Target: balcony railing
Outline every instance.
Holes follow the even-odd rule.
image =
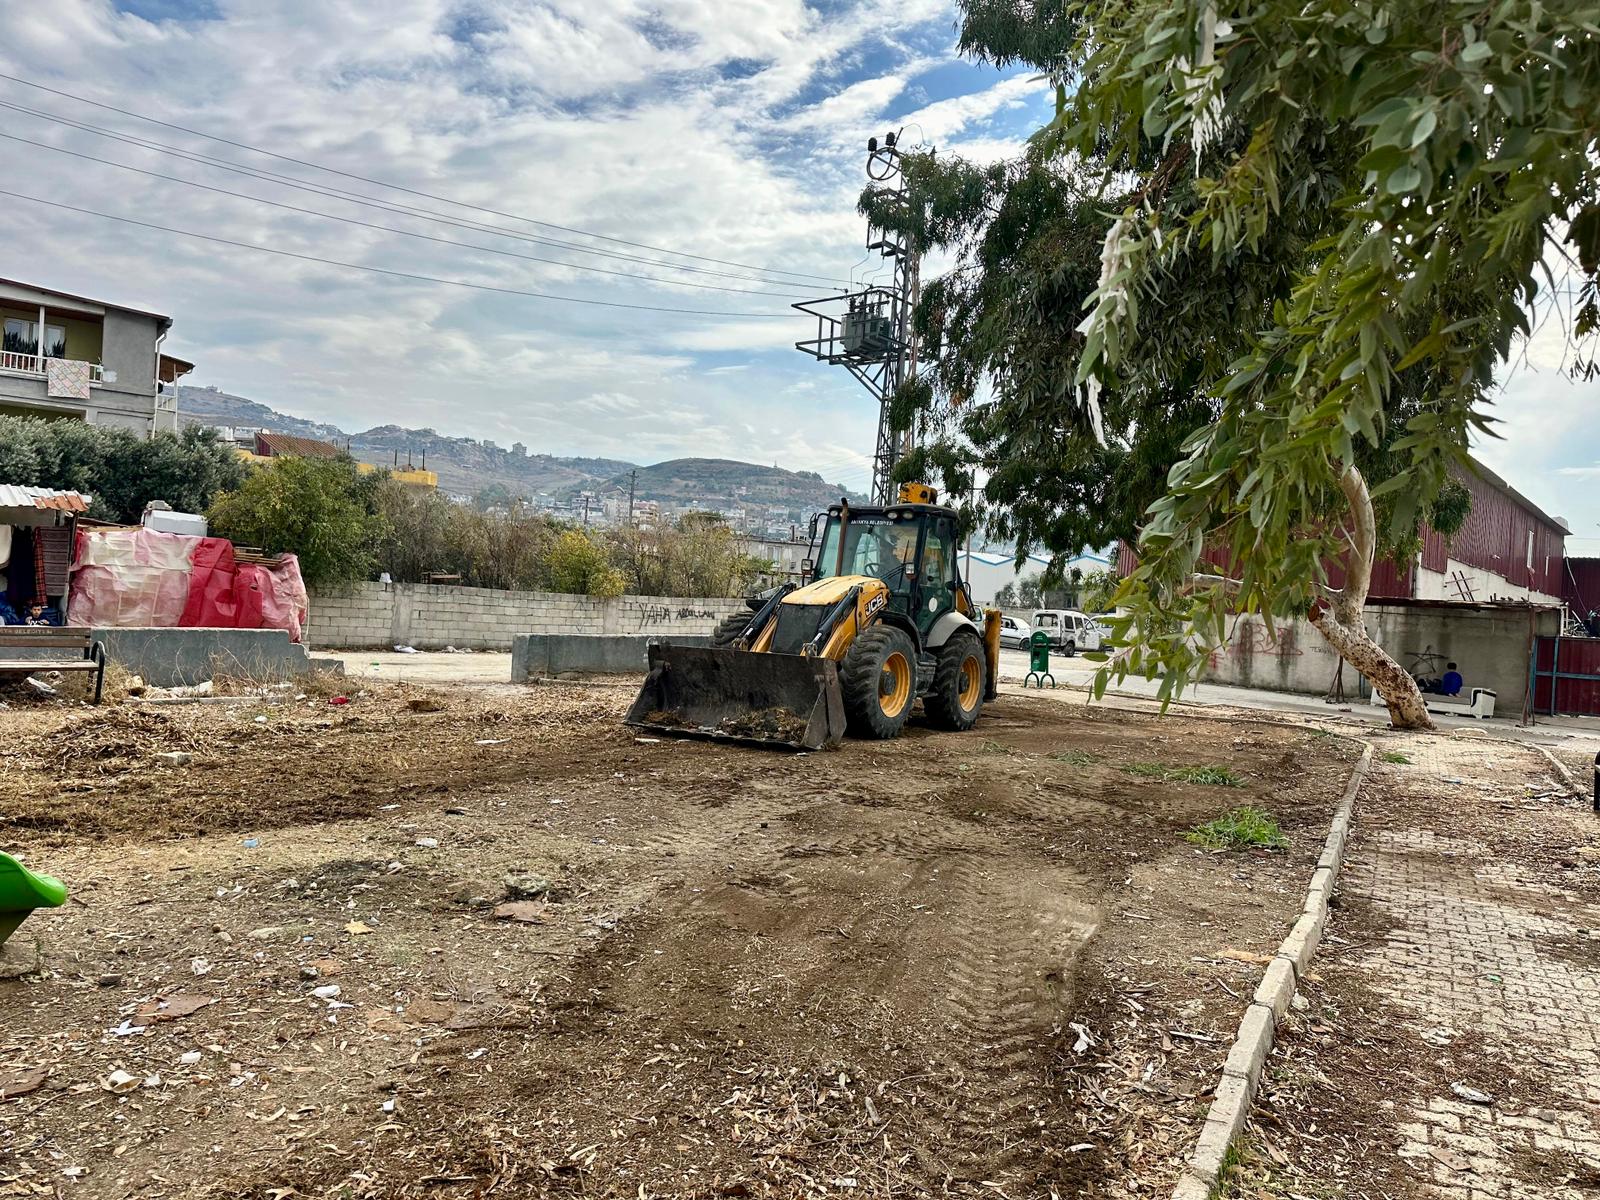
[[[8,351],[0,351],[0,372],[23,374],[44,378],[46,374],[45,364],[49,357]],[[91,383],[96,384],[103,382],[103,370],[101,364],[89,364]]]

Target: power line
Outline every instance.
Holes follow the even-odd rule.
[[[196,164],[389,213],[434,222],[458,228],[597,257],[639,263],[674,271],[784,287],[796,286],[785,280],[771,280],[584,246],[577,243],[527,233],[477,221],[457,219],[434,210],[380,200],[336,188],[313,184],[278,173],[244,166],[135,135],[125,135],[114,130],[1,100],[0,107],[146,150],[165,154]]]
[[[10,134],[0,132],[2,138],[80,159],[226,196],[242,199],[284,210],[426,241],[572,269],[653,282],[668,286],[689,287],[752,295],[792,298],[796,293],[763,291],[687,281],[679,281],[536,256],[400,229],[271,200],[137,167]]]
[[[0,189],[0,195],[117,222],[214,243],[345,269],[416,281],[440,284],[467,289],[601,307],[725,318],[787,318],[789,314],[688,309],[577,297],[483,284],[342,261],[185,230],[84,208],[25,194]]]
[[[423,198],[581,236],[640,249],[771,274],[789,275],[797,278],[836,283],[831,277],[782,270],[725,260],[648,244],[636,242],[531,218],[445,197],[329,167],[195,129],[172,123],[0,72],[2,79],[128,117],[293,164]]]

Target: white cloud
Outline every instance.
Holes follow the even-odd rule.
[[[798,355],[792,343],[812,330],[788,302],[828,292],[861,256],[862,141],[890,120],[915,122],[939,147],[981,159],[1012,150],[1029,130],[1015,115],[1037,84],[975,71],[960,94],[923,102],[920,76],[954,59],[951,0],[861,0],[818,8],[801,0],[392,0],[382,5],[215,0],[218,20],[152,22],[120,11],[108,0],[9,6],[0,71],[287,155],[492,209],[703,256],[825,277],[752,285],[747,269],[590,239],[301,167],[0,81],[0,99],[343,191],[506,228],[526,238],[576,240],[599,249],[729,273],[680,278],[784,293],[763,297],[654,284],[438,245],[282,211],[9,142],[0,145],[8,189],[114,214],[324,258],[499,287],[730,313],[717,319],[566,305],[379,276],[195,241],[20,201],[8,201],[7,275],[173,314],[172,351],[197,362],[196,380],[353,430],[388,422],[528,444],[535,450],[651,460],[688,453],[773,461],[863,486],[877,418],[870,398],[848,374]],[[3,109],[2,132],[288,204],[530,255],[573,258],[556,247],[439,225],[224,172]],[[661,268],[622,259],[586,258],[592,265],[659,276]]]

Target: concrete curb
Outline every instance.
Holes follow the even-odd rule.
[[[1301,915],[1275,955],[1244,1014],[1196,1146],[1173,1191],[1171,1200],[1209,1200],[1217,1191],[1227,1151],[1243,1129],[1273,1041],[1277,1022],[1283,1017],[1319,943],[1328,918],[1329,906],[1349,835],[1354,802],[1372,763],[1373,751],[1369,743],[1351,773],[1333,817],[1323,853],[1312,876]]]
[[[1588,798],[1589,793],[1579,783],[1568,767],[1547,748],[1537,743],[1531,742],[1521,743],[1530,746],[1541,754],[1549,763],[1556,773],[1558,778],[1570,790],[1572,797],[1580,799]]]

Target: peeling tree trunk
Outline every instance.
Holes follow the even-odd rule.
[[[1415,679],[1367,635],[1362,619],[1369,591],[1376,545],[1375,518],[1369,491],[1360,472],[1350,465],[1340,477],[1340,484],[1351,510],[1350,551],[1344,588],[1326,603],[1315,606],[1309,619],[1337,653],[1370,680],[1387,703],[1392,726],[1399,729],[1430,729],[1434,727]]]

